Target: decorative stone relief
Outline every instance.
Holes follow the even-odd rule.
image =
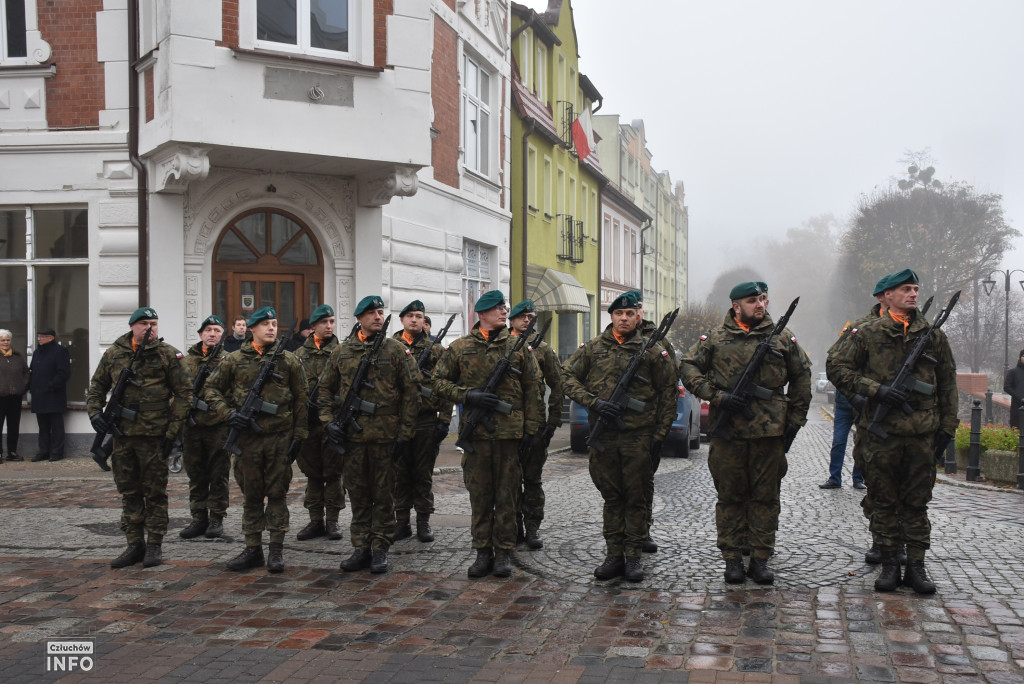
[[[358,201],[360,206],[367,207],[379,207],[388,204],[394,196],[414,196],[418,188],[418,179],[416,174],[419,167],[404,165],[397,165],[388,169],[384,169],[372,174],[363,174],[358,177]]]
[[[210,172],[209,149],[204,147],[179,145],[172,147],[155,157],[153,163],[156,169],[154,176],[154,191],[158,192],[178,194],[184,193],[190,182],[205,179]]]

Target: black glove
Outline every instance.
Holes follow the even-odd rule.
[[[103,434],[110,431],[110,427],[106,420],[103,417],[102,413],[98,413],[90,417],[90,421],[93,428],[97,433]]]
[[[521,459],[528,455],[533,445],[536,436],[529,434],[524,434],[519,443],[519,455]]]
[[[237,411],[232,411],[229,416],[227,423],[228,427],[241,431],[250,429],[250,420]]]
[[[540,435],[540,439],[543,443],[543,447],[546,449],[550,444],[552,438],[557,428],[553,425],[547,425],[541,433]]]
[[[954,437],[942,430],[936,432],[934,440],[934,455],[937,463],[943,463],[945,459],[945,453],[949,444],[953,439]]]
[[[468,390],[465,402],[467,406],[474,408],[493,409],[498,405],[500,399],[497,395],[481,389]]]
[[[867,398],[863,395],[859,394],[852,394],[848,399],[849,402],[854,409],[858,413],[862,412],[867,402]]]
[[[620,418],[622,411],[622,407],[615,403],[604,399],[597,399],[591,408],[603,418],[609,421],[616,421]]]
[[[748,403],[743,397],[728,392],[722,391],[720,398],[719,407],[724,410],[731,413],[743,413],[747,407]]]
[[[411,442],[407,440],[397,439],[391,443],[389,451],[391,457],[394,463],[398,463],[404,460]]]
[[[441,421],[438,421],[434,429],[433,437],[436,444],[440,444],[445,439],[449,433],[450,428],[449,424]]]
[[[343,444],[345,437],[345,431],[342,425],[336,421],[331,421],[325,427],[325,431],[330,441],[337,445]]]
[[[161,457],[166,460],[170,455],[173,449],[174,445],[174,440],[170,438],[165,436],[161,443]]]
[[[294,438],[290,441],[287,453],[289,459],[289,463],[294,463],[300,453],[303,440]]]
[[[907,393],[900,389],[884,384],[879,387],[876,397],[879,401],[891,408],[897,408],[903,405],[908,399]]]
[[[794,425],[787,425],[784,431],[783,437],[784,445],[784,451],[788,453],[801,427]]]

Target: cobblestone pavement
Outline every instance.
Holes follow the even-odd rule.
[[[445,467],[436,479],[435,543],[402,540],[391,549],[392,570],[384,575],[339,572],[337,563],[351,552],[349,541],[286,541],[284,574],[230,573],[222,566],[242,548],[237,489],[221,540],[180,540],[176,532],[188,522],[186,480],[174,475],[169,486],[172,518],[162,566],[112,571],[108,561],[123,548],[118,496],[109,475],[71,469],[65,477],[19,476],[6,463],[0,473],[0,681],[320,682],[353,681],[677,682],[776,681],[1024,682],[1024,497],[1014,492],[937,485],[931,512],[933,543],[927,566],[940,591],[926,598],[904,589],[889,595],[873,592],[874,570],[862,561],[868,538],[856,489],[822,490],[832,429],[815,405],[813,422],[797,437],[785,482],[773,587],[725,585],[713,528],[714,491],[706,465],[706,445],[689,460],[665,460],[658,474],[654,535],[662,549],[643,558],[647,577],[640,584],[595,581],[591,571],[603,558],[599,496],[590,481],[585,458],[564,451],[551,456],[546,471],[547,514],[543,550],[519,549],[512,579],[467,580],[465,571],[471,560],[468,499],[457,468]],[[91,672],[46,672],[45,641],[84,636],[95,643]],[[289,499],[294,531],[308,519],[301,505],[302,476],[295,477]],[[565,427],[555,443],[568,441]]]

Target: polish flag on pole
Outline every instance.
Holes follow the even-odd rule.
[[[589,109],[585,109],[572,124],[571,129],[572,140],[578,156],[581,161],[587,157],[592,151],[593,131],[592,127],[591,114]]]

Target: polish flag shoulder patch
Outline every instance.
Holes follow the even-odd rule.
[[[791,336],[791,342],[796,343],[797,341],[797,340],[796,336]]]
[[[700,336],[700,340],[702,341],[706,341],[708,338],[709,337],[705,334],[704,334]]]
[[[179,350],[175,355],[177,359],[182,359],[183,357],[183,355]]]
[[[412,354],[412,350],[406,347],[405,352],[407,355],[411,355]]]
[[[668,356],[668,352],[666,350],[662,350],[661,352],[661,356],[663,357],[667,357]]]
[[[858,332],[858,328],[852,328],[850,332],[852,333],[850,334],[857,334]]]

